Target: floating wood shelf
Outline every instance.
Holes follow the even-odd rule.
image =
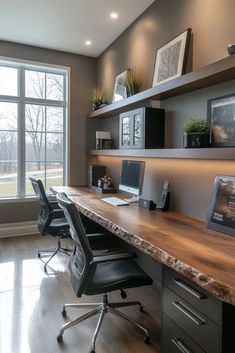
[[[226,81],[231,80],[235,78],[235,56],[229,56],[217,62],[213,63],[198,70],[185,74],[180,77],[158,85],[127,98],[109,105],[90,113],[89,118],[103,118],[112,116],[133,108],[141,106],[151,99],[162,100],[175,96],[186,93]]]
[[[235,160],[235,148],[195,148],[193,149],[140,149],[118,150],[91,150],[89,153],[94,156],[130,157],[153,158],[161,158],[194,159],[199,159],[222,160]]]

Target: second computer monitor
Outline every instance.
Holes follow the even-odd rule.
[[[125,191],[134,195],[137,199],[140,194],[141,194],[142,190],[143,181],[144,175],[144,171],[145,163],[146,162],[142,161],[124,160],[122,161],[121,172],[120,177],[119,190]]]

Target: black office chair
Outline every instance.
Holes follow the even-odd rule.
[[[119,311],[115,308],[136,305],[138,305],[141,311],[144,311],[141,303],[137,301],[125,302],[109,303],[107,293],[113,291],[122,289],[138,287],[152,284],[152,279],[137,265],[133,259],[133,254],[127,253],[110,253],[94,256],[94,255],[87,239],[80,215],[77,210],[73,202],[67,198],[64,193],[57,194],[57,199],[60,206],[63,209],[71,230],[71,236],[76,245],[76,249],[69,262],[69,269],[72,286],[77,297],[81,297],[83,294],[92,295],[103,294],[103,303],[97,303],[64,304],[62,315],[66,317],[66,308],[70,307],[81,308],[94,308],[91,311],[63,325],[57,338],[58,343],[62,341],[62,336],[65,330],[99,313],[100,314],[95,332],[92,341],[90,353],[95,353],[95,342],[103,320],[104,316],[107,312],[120,317],[128,321],[145,333],[145,342],[149,343],[150,338],[148,330]]]
[[[57,201],[50,201],[47,197],[41,180],[38,180],[32,177],[28,177],[31,182],[41,208],[40,213],[38,219],[38,228],[39,232],[43,235],[50,235],[58,237],[57,244],[55,248],[51,249],[39,250],[38,252],[38,256],[44,263],[44,267],[45,273],[47,270],[47,265],[51,260],[57,253],[61,252],[69,256],[73,250],[63,247],[61,243],[61,239],[70,237],[70,227],[65,217],[62,209],[58,205]],[[45,263],[42,257],[50,255],[49,259]]]

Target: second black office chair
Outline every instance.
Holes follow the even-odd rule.
[[[57,201],[50,201],[47,197],[41,180],[29,177],[41,208],[40,213],[38,217],[38,228],[39,232],[43,235],[49,235],[57,237],[57,245],[55,248],[42,250],[38,250],[38,256],[44,263],[44,269],[46,273],[47,269],[47,265],[51,260],[57,253],[62,252],[66,254],[66,255],[70,255],[73,250],[67,248],[62,246],[61,241],[64,238],[70,237],[70,227],[65,217],[62,209],[58,205]],[[45,256],[49,258],[44,262],[43,258]]]
[[[135,305],[139,306],[140,310],[144,309],[139,301],[109,303],[107,293],[112,291],[143,286],[152,284],[152,279],[137,265],[133,259],[133,255],[129,253],[118,253],[104,254],[97,256],[94,255],[90,246],[79,214],[73,202],[67,198],[64,193],[57,194],[57,199],[60,206],[63,209],[71,230],[71,236],[76,245],[76,250],[70,259],[69,264],[69,269],[72,286],[77,297],[81,297],[83,294],[92,295],[103,294],[103,301],[100,303],[65,304],[62,312],[63,316],[66,316],[66,308],[91,308],[91,311],[63,325],[57,337],[58,342],[62,342],[62,336],[65,330],[95,315],[100,314],[95,332],[92,341],[90,353],[95,353],[95,343],[104,317],[107,312],[126,320],[142,331],[145,336],[145,342],[148,343],[150,338],[148,330],[118,310],[116,308]]]

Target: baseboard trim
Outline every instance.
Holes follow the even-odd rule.
[[[27,222],[23,222],[11,223],[0,224],[0,238],[9,237],[19,236],[26,235],[38,234],[37,221],[31,221]]]

